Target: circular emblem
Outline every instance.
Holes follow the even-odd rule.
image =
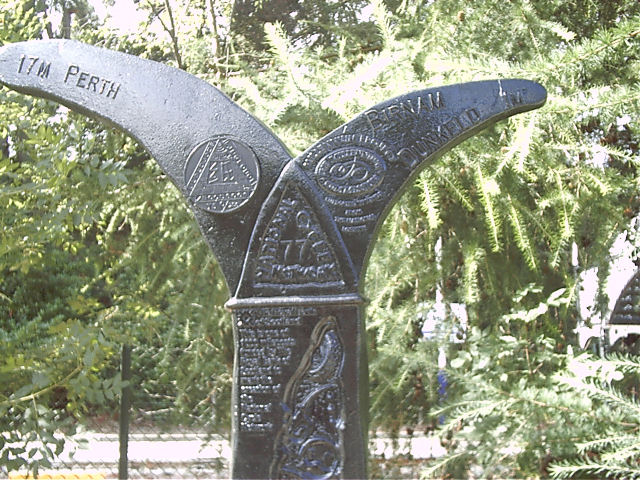
[[[315,168],[316,178],[319,186],[331,194],[342,196],[359,196],[375,190],[382,182],[386,169],[385,162],[379,154],[369,149],[357,146],[346,146],[332,151],[320,159]]]
[[[199,208],[214,213],[230,213],[239,209],[249,201],[254,194],[258,186],[260,172],[257,158],[253,151],[248,146],[236,139],[225,136],[216,136],[196,146],[188,157],[185,168],[185,188],[188,198]]]

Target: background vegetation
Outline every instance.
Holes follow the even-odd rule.
[[[437,425],[450,455],[425,467],[425,477],[640,477],[640,407],[634,395],[640,363],[632,357],[596,358],[575,348],[579,272],[596,267],[604,287],[612,242],[624,231],[635,242],[633,219],[638,215],[638,145],[640,4],[634,1],[485,0],[471,3],[455,0],[290,1],[286,0],[143,0],[137,5],[148,14],[138,33],[122,33],[105,26],[85,0],[0,0],[0,44],[47,37],[68,37],[146,57],[184,69],[213,83],[267,124],[296,153],[370,105],[404,92],[449,83],[492,78],[520,77],[539,81],[550,93],[545,108],[504,121],[428,166],[390,214],[370,262],[366,283],[371,389],[371,427],[397,433],[403,428],[420,435]],[[136,394],[145,397],[147,416],[224,432],[228,425],[232,353],[230,321],[221,305],[228,294],[221,275],[178,194],[138,145],[122,134],[53,104],[0,89],[0,432],[0,465],[12,470],[26,463],[34,469],[47,464],[63,444],[57,431],[71,431],[81,422],[112,413],[121,385],[117,372],[121,343],[135,345]],[[437,355],[444,349],[449,357],[447,399],[439,397]],[[456,304],[465,304],[469,323],[463,343],[451,343],[451,332],[461,332],[453,311]],[[446,313],[436,338],[424,339],[421,325],[438,308]],[[571,261],[575,244],[579,261]]]

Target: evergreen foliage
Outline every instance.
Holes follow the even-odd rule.
[[[400,429],[429,430],[444,416],[443,437],[450,455],[429,467],[424,476],[632,478],[638,475],[638,406],[629,393],[639,367],[632,357],[595,358],[570,354],[576,320],[577,272],[596,266],[602,283],[608,271],[610,245],[640,212],[637,192],[640,31],[640,4],[632,1],[487,0],[389,1],[354,2],[141,1],[149,20],[138,34],[122,34],[99,27],[87,3],[0,1],[0,43],[55,36],[68,36],[174,65],[214,83],[272,128],[296,154],[368,106],[405,92],[454,82],[516,77],[538,80],[550,92],[546,107],[500,123],[425,168],[391,212],[371,253],[364,290],[371,302],[367,310],[371,387],[371,427],[398,433]],[[120,388],[117,353],[121,342],[134,343],[137,395],[154,399],[144,408],[151,418],[179,422],[195,417],[210,430],[228,427],[232,353],[230,321],[221,306],[228,293],[220,273],[177,192],[134,140],[55,105],[0,89],[0,432],[0,464],[10,470],[26,464],[37,472],[62,446],[54,431],[111,409]],[[438,391],[438,352],[445,349],[451,359],[446,407]],[[446,314],[434,340],[423,338],[423,320],[438,311]],[[454,309],[464,303],[470,324],[463,343],[451,344],[452,335],[463,337]],[[43,440],[43,460],[27,459],[37,439]],[[49,20],[54,9],[70,21],[56,29]],[[571,244],[579,246],[579,271],[571,264]]]

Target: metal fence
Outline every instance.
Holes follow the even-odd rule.
[[[206,429],[206,422],[187,416],[172,415],[171,408],[158,408],[171,404],[171,398],[165,399],[163,404],[153,400],[154,393],[148,391],[140,380],[144,374],[144,368],[132,373],[132,348],[126,344],[122,349],[121,366],[122,379],[130,382],[122,391],[118,404],[114,411],[92,416],[85,423],[77,426],[77,431],[73,435],[65,436],[65,447],[49,468],[41,470],[38,474],[38,479],[89,479],[93,480],[114,479],[171,479],[228,478],[230,452],[229,439]],[[153,354],[146,355],[149,350],[141,346],[134,351],[138,354],[135,362],[139,365],[141,361],[154,362]],[[19,472],[9,473],[9,480],[33,478],[30,474]]]
[[[37,478],[55,480],[158,479],[208,479],[229,478],[229,465],[231,450],[229,438],[207,429],[207,422],[194,417],[190,423],[185,415],[179,416],[180,422],[155,404],[149,409],[150,400],[143,395],[133,395],[135,391],[141,390],[136,373],[131,371],[132,357],[132,347],[123,346],[121,367],[123,380],[133,380],[122,392],[118,406],[118,411],[108,415],[94,416],[73,435],[66,438],[65,448],[49,468],[41,472]],[[418,478],[420,470],[428,459],[442,454],[439,442],[434,438],[423,435],[405,435],[400,438],[373,435],[370,442],[371,463],[370,467],[372,478]],[[9,480],[32,478],[25,473],[9,473]]]
[[[190,425],[173,424],[149,418],[141,409],[132,408],[132,387],[131,383],[123,389],[120,404],[118,435],[118,455],[117,478],[121,479],[205,478],[227,478],[230,450],[228,440],[222,437]],[[131,366],[131,347],[125,344],[122,351],[122,380],[130,381],[132,377]]]
[[[228,440],[195,433],[175,431],[171,432],[163,432],[153,428],[146,427],[139,429],[133,427],[128,439],[128,450],[125,457],[121,455],[118,431],[112,433],[91,431],[74,436],[67,441],[68,446],[52,467],[41,473],[39,478],[75,479],[88,478],[99,480],[120,478],[139,479],[147,479],[228,478],[228,458],[230,454]],[[9,478],[26,478],[23,476],[13,475]]]

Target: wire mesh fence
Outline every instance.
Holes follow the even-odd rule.
[[[124,346],[122,354],[122,377],[129,382],[112,410],[87,417],[83,423],[76,426],[74,433],[65,437],[64,449],[57,455],[49,467],[38,472],[38,478],[55,480],[158,479],[208,479],[229,478],[231,451],[229,436],[221,434],[219,426],[211,417],[212,408],[181,408],[175,404],[177,396],[169,387],[159,388],[155,380],[147,377],[152,364],[158,361],[157,356],[141,346],[131,348]],[[391,439],[383,434],[370,437],[370,467],[372,478],[417,478],[426,459],[440,456],[442,448],[434,437],[408,435]],[[32,478],[29,473],[17,471],[7,475],[12,480]],[[196,403],[203,403],[201,398]]]
[[[188,425],[169,425],[138,418],[133,419],[128,437],[127,458],[128,456],[127,474],[120,477],[134,479],[201,478],[228,478],[228,469],[231,452],[228,438]]]
[[[92,470],[99,461],[92,452],[117,452],[117,458],[109,458],[110,462],[101,461],[107,478],[136,479],[226,478],[230,451],[228,439],[215,432],[207,415],[212,410],[181,408],[177,403],[179,393],[171,381],[161,382],[147,375],[158,363],[171,360],[165,350],[161,355],[156,351],[142,347],[135,348],[125,345],[122,351],[121,377],[128,383],[121,394],[117,426],[113,423],[111,430],[92,440],[103,443],[86,449],[88,462]],[[182,353],[177,349],[173,354],[177,357]]]
[[[133,422],[128,439],[128,462],[126,475],[122,476],[119,467],[120,460],[118,427],[114,422],[107,424],[93,425],[91,430],[71,438],[74,452],[64,453],[51,470],[58,476],[48,476],[46,471],[39,478],[103,480],[120,478],[139,479],[212,479],[229,478],[230,443],[227,437],[178,428],[171,430],[147,422],[139,423]],[[404,435],[392,439],[384,434],[370,438],[370,478],[419,478],[421,470],[429,460],[442,454],[444,450],[434,438],[418,434],[414,436]]]
[[[162,352],[164,359],[159,357],[158,350],[142,345],[131,347],[125,345],[122,350],[121,362],[121,375],[126,385],[117,401],[75,424],[70,433],[59,433],[64,439],[64,449],[57,454],[46,468],[39,469],[36,476],[41,479],[201,479],[228,478],[228,469],[231,453],[228,435],[221,435],[219,425],[213,421],[211,413],[213,408],[200,398],[201,394],[195,394],[191,402],[177,400],[186,390],[169,381],[161,384],[150,374],[161,360],[167,361],[167,352]],[[9,473],[8,477],[13,480],[33,478],[32,473],[20,470]],[[179,357],[181,352],[177,350],[171,353]]]
[[[144,424],[138,425],[134,422],[128,437],[127,468],[123,473],[121,462],[122,456],[120,438],[117,424],[92,424],[90,429],[67,438],[64,451],[59,455],[49,468],[43,470],[39,473],[38,478],[76,479],[80,478],[107,479],[125,478],[134,479],[201,479],[228,478],[228,461],[230,450],[228,438],[180,428],[169,430],[159,425]],[[9,475],[11,479],[28,478],[27,474],[18,472]]]

